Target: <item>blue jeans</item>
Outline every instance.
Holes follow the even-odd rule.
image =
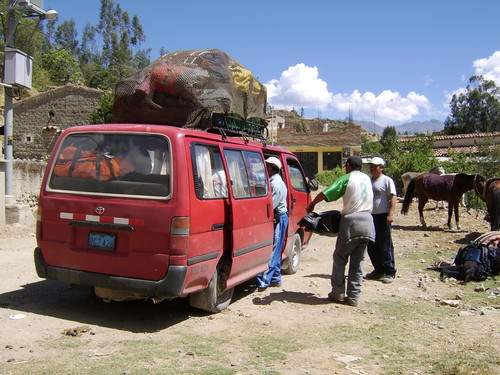
[[[288,223],[288,216],[286,213],[279,216],[274,228],[273,243],[273,249],[271,258],[269,262],[269,268],[263,273],[257,276],[257,286],[260,288],[267,288],[272,283],[281,284],[281,256]]]

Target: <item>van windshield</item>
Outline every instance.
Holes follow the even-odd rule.
[[[147,134],[87,133],[69,134],[61,144],[54,163],[49,180],[49,190],[53,190],[77,192],[92,194],[102,194],[156,197],[168,197],[170,193],[171,162],[168,139],[162,136]]]

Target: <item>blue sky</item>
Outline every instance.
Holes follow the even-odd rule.
[[[151,60],[159,59],[161,46],[168,51],[219,48],[235,58],[268,87],[268,100],[275,109],[305,109],[306,117],[345,119],[351,109],[356,120],[374,121],[380,125],[397,125],[407,121],[435,119],[444,120],[449,112],[449,104],[452,94],[464,89],[472,75],[481,74],[500,85],[500,0],[226,0],[114,0],[129,14],[138,16],[146,35],[146,41],[142,48],[151,48]],[[87,23],[97,25],[100,5],[100,0],[44,0],[44,8],[58,10],[60,21],[73,19],[80,31]]]

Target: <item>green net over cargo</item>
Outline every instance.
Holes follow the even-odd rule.
[[[135,74],[119,82],[116,87],[112,122],[161,124],[200,129],[206,129],[216,127],[254,135],[262,135],[266,126],[265,113],[267,96],[266,87],[255,78],[252,73],[224,52],[216,49],[194,50],[170,52]]]

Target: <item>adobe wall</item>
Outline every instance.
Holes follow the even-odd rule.
[[[278,129],[278,138],[277,145],[282,147],[293,146],[315,147],[319,145],[324,146],[357,146],[361,145],[361,127],[355,124],[341,127],[330,128],[327,132],[291,132],[287,129]]]
[[[99,107],[100,101],[104,91],[73,86],[65,86],[23,100],[14,104],[13,147],[13,158],[44,160],[48,157],[59,132],[42,130],[47,127],[62,130],[72,126],[89,124],[88,115]]]

